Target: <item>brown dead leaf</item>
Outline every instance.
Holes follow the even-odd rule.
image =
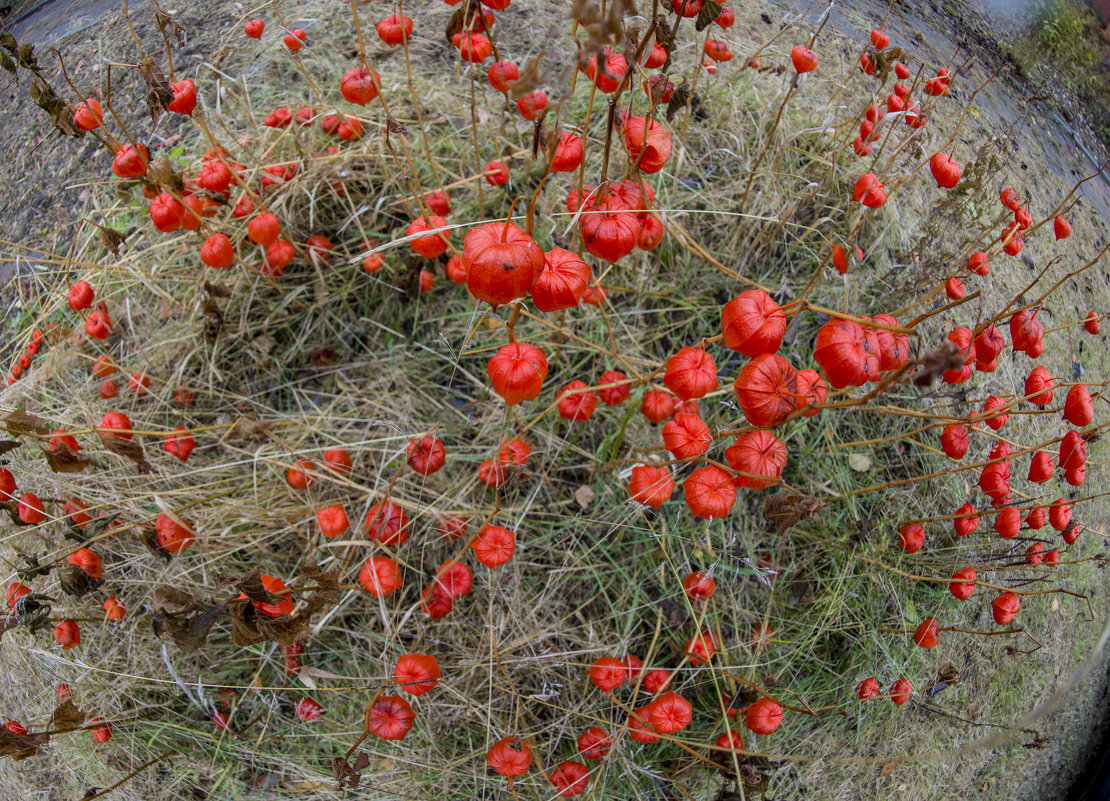
[[[51,722],[51,729],[57,731],[67,731],[79,728],[85,722],[85,714],[79,709],[75,705],[72,700],[65,700],[53,711]]]
[[[90,459],[80,455],[63,442],[60,441],[50,448],[41,448],[51,471],[58,473],[74,473],[81,472],[94,462]]]
[[[339,596],[338,587],[340,575],[339,571],[325,571],[312,561],[300,569],[301,574],[315,581],[319,588],[308,600],[309,608],[315,611],[326,605],[331,606],[339,603]]]
[[[19,761],[38,754],[42,746],[49,742],[49,736],[45,734],[17,734],[5,728],[0,728],[0,756],[10,756],[13,761]]]
[[[915,375],[913,379],[914,385],[920,387],[930,386],[947,371],[961,369],[964,363],[964,355],[954,342],[946,341],[941,347],[924,355],[921,368]]]
[[[101,432],[100,434],[103,445],[109,451],[115,454],[129,459],[134,462],[141,473],[148,473],[152,471],[153,467],[146,459],[141,443],[134,439],[126,439],[114,434]]]
[[[0,440],[0,456],[1,456],[14,449],[20,447],[22,443],[15,440]]]
[[[242,438],[247,439],[253,439],[261,441],[268,439],[268,433],[272,423],[268,421],[259,420],[247,418],[237,418],[228,431],[227,436],[228,439]]]
[[[763,514],[766,520],[775,524],[779,534],[783,534],[790,528],[802,521],[817,515],[827,504],[819,499],[785,493],[779,493],[767,499],[763,507]]]
[[[93,579],[80,568],[72,564],[58,565],[55,569],[60,589],[68,595],[78,598],[99,586],[103,583],[103,579]]]
[[[147,85],[147,103],[152,122],[157,122],[162,113],[174,99],[174,94],[167,79],[155,62],[150,58],[145,58],[138,63],[137,68]]]
[[[336,789],[341,790],[348,787],[356,790],[361,779],[361,773],[370,763],[370,759],[364,751],[360,751],[357,756],[353,765],[348,762],[347,758],[342,756],[333,758],[332,762],[333,770],[337,783]]]
[[[162,611],[155,612],[152,622],[157,637],[167,633],[184,652],[189,653],[197,650],[205,644],[211,628],[228,605],[228,602],[221,602],[196,615],[179,622]]]
[[[205,607],[200,599],[175,587],[167,585],[162,585],[155,588],[153,607],[156,612],[160,611],[172,616],[193,612]]]
[[[520,71],[520,75],[517,80],[509,84],[511,97],[515,100],[529,94],[542,86],[545,81],[540,72],[540,66],[543,58],[547,57],[547,51],[542,50],[528,60]]]
[[[880,776],[884,777],[888,776],[894,772],[896,766],[894,762],[890,762],[883,765],[880,772]]]
[[[576,503],[582,511],[586,511],[592,504],[595,498],[595,492],[592,487],[585,485],[581,485],[574,491],[574,499]]]
[[[155,14],[158,25],[166,39],[169,40],[171,32],[176,39],[179,47],[183,47],[186,40],[184,27],[178,23],[172,15],[158,7]]]
[[[31,434],[45,435],[51,430],[45,421],[33,414],[29,413],[22,409],[15,409],[4,418],[4,426],[7,431],[14,436],[25,436]]]

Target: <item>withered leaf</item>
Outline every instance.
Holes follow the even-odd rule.
[[[158,556],[168,563],[172,560],[172,555],[159,546],[157,541],[156,532],[152,529],[141,525],[138,529],[138,538],[141,543],[150,550],[153,554]]]
[[[37,58],[34,52],[34,45],[28,43],[24,43],[18,46],[17,57],[21,65],[30,70],[38,70],[40,68],[37,62]]]
[[[13,35],[9,32],[5,31],[0,36],[0,47],[2,47],[14,55],[18,49],[18,45]]]
[[[185,45],[185,28],[177,22],[175,18],[167,12],[158,7],[155,14],[157,22],[164,36],[168,39],[171,32],[174,35],[180,48]]]
[[[0,756],[10,756],[13,761],[18,761],[38,754],[42,746],[49,742],[49,736],[45,734],[19,734],[12,732],[5,728],[0,728]]]
[[[171,163],[168,157],[164,155],[160,155],[150,161],[147,172],[147,176],[156,183],[164,186],[168,186],[180,189],[183,185],[182,178],[179,172],[174,171]]]
[[[216,604],[203,612],[179,622],[163,611],[158,611],[153,615],[152,622],[156,637],[166,633],[187,654],[199,649],[205,644],[211,628],[228,605],[227,601]]]
[[[15,440],[0,440],[0,456],[16,448],[20,447],[21,443]]]
[[[702,31],[715,21],[720,14],[722,9],[722,4],[716,0],[705,0],[703,5],[695,20],[695,30]]]
[[[480,0],[468,0],[454,12],[445,29],[445,39],[452,45],[454,35],[468,30],[479,31],[484,30],[484,21],[481,11]]]
[[[947,371],[962,369],[964,362],[964,355],[954,342],[946,341],[941,347],[934,351],[927,352],[922,359],[921,369],[916,373],[913,379],[914,386],[922,387],[930,386]]]
[[[16,551],[26,566],[20,570],[20,574],[24,579],[48,575],[54,567],[52,563],[40,564],[36,556]]]
[[[198,598],[175,587],[167,585],[161,585],[155,588],[153,606],[156,612],[160,611],[172,616],[193,612],[204,608],[204,603]]]
[[[58,579],[59,587],[68,595],[78,598],[102,584],[104,580],[92,578],[80,568],[71,564],[56,566],[56,572]]]
[[[527,60],[517,80],[509,83],[511,97],[515,100],[529,94],[542,85],[544,81],[540,73],[540,65],[543,58],[547,56],[547,50],[542,50]],[[603,69],[604,65],[599,63],[599,69]]]
[[[241,647],[248,647],[263,641],[267,638],[259,630],[257,624],[258,616],[252,603],[246,599],[235,599],[228,603],[232,628],[230,636],[231,641]]]
[[[225,285],[212,283],[208,281],[204,281],[204,291],[214,298],[226,298],[231,297],[231,289]]]
[[[256,614],[256,626],[258,631],[265,639],[273,641],[284,646],[291,646],[296,642],[307,637],[311,616],[310,611],[306,610],[292,614],[283,614],[276,618],[269,618],[265,616]]]
[[[31,434],[45,435],[51,430],[45,421],[33,414],[27,412],[22,409],[15,409],[4,418],[4,426],[9,433],[15,436],[23,436]]]
[[[682,81],[684,82],[675,88],[670,100],[667,105],[666,112],[666,116],[669,122],[673,118],[674,114],[685,107],[690,97],[690,87],[686,81]]]
[[[226,575],[218,575],[218,580],[225,586],[231,586],[246,595],[254,603],[272,604],[283,600],[281,596],[268,592],[263,586],[261,579],[261,571],[259,567],[255,567],[242,577],[238,577]]]
[[[227,434],[228,439],[237,438],[263,440],[267,439],[269,430],[272,424],[270,421],[258,420],[247,418],[238,418],[232,425]]]
[[[790,528],[799,522],[810,518],[818,513],[826,506],[825,502],[815,498],[800,496],[788,493],[779,493],[767,499],[762,509],[765,519],[774,524],[779,534],[783,534]]]
[[[334,757],[332,761],[334,775],[337,781],[337,789],[341,790],[348,786],[356,790],[361,779],[361,773],[371,762],[366,752],[360,751],[357,756],[353,765],[349,763],[346,757]]]
[[[4,51],[0,51],[0,66],[15,77],[17,70],[17,66],[15,61]]]
[[[148,108],[153,122],[157,122],[161,114],[174,99],[174,93],[165,76],[152,58],[145,58],[138,63],[137,68],[147,85],[147,98]]]
[[[397,120],[391,115],[387,115],[387,131],[390,133],[399,134],[403,134],[407,132],[408,128]]]
[[[339,603],[338,587],[340,575],[339,571],[325,571],[312,561],[306,565],[301,567],[300,572],[305,576],[315,581],[319,588],[308,600],[310,609],[315,604],[332,606]]]
[[[127,439],[113,434],[101,432],[101,439],[104,446],[108,451],[131,460],[135,463],[141,473],[148,473],[153,469],[151,464],[146,460],[142,444],[134,439]]]
[[[650,84],[651,88],[651,93],[652,103],[655,105],[659,104],[667,93],[674,91],[674,85],[665,75],[661,74],[659,80]]]
[[[94,223],[99,231],[101,242],[108,250],[118,257],[127,237],[126,233]]]
[[[50,448],[41,448],[51,471],[58,473],[74,473],[82,471],[94,462],[90,459],[82,456],[63,442],[59,442]]]
[[[58,731],[66,731],[79,728],[85,722],[85,714],[79,709],[76,706],[72,700],[65,700],[53,711],[51,722],[51,729]]]

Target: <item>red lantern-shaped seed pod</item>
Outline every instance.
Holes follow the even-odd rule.
[[[640,232],[640,226],[635,212],[622,200],[607,188],[602,188],[589,205],[584,207],[579,220],[579,230],[586,248],[593,255],[611,263],[615,262],[632,251],[638,243]]]
[[[967,428],[960,424],[952,423],[945,426],[940,437],[942,448],[949,459],[960,460],[966,454],[969,444]]]
[[[491,64],[487,71],[487,79],[492,88],[500,92],[509,92],[510,84],[520,79],[519,67],[514,63],[510,61],[502,61]]]
[[[683,579],[683,589],[688,598],[694,601],[705,601],[715,593],[716,584],[713,578],[704,570],[699,570],[690,573]]]
[[[433,689],[441,677],[441,673],[438,662],[434,656],[417,653],[409,653],[401,656],[396,663],[394,673],[394,680],[401,690],[415,696],[423,695]]]
[[[872,327],[863,325],[864,351],[865,381],[876,382],[881,380],[881,346],[878,335],[877,330]],[[862,318],[869,321],[869,318]]]
[[[419,474],[426,475],[433,474],[443,468],[446,462],[446,451],[443,442],[437,438],[430,436],[414,438],[408,445],[406,451],[406,461],[409,467]]]
[[[819,404],[824,403],[827,397],[828,389],[820,375],[814,369],[805,369],[798,372],[797,379],[798,394],[797,401],[797,406],[799,410]],[[815,408],[810,408],[803,416],[808,417],[816,416],[821,409]]]
[[[664,734],[668,734],[683,730],[688,726],[692,718],[692,704],[679,694],[672,691],[668,691],[652,700],[645,709],[647,721],[655,731]]]
[[[698,415],[679,413],[664,425],[662,433],[665,448],[676,458],[681,459],[693,458],[705,453],[712,443],[713,438],[708,427]]]
[[[1027,563],[1034,566],[1040,564],[1043,559],[1043,545],[1039,542],[1035,542],[1026,549],[1026,559]]]
[[[1101,316],[1094,311],[1090,311],[1084,319],[1084,327],[1087,333],[1094,335],[1098,335],[1101,330]]]
[[[913,554],[920,550],[924,543],[925,538],[924,531],[921,525],[916,523],[910,523],[902,526],[899,532],[899,546],[906,554]]]
[[[706,630],[690,638],[684,646],[684,651],[689,657],[691,663],[697,665],[702,664],[712,658],[718,647],[716,636],[713,632]]]
[[[503,527],[485,525],[471,545],[479,562],[492,569],[509,561],[515,551],[515,532]]]
[[[726,517],[731,511],[736,501],[736,485],[730,473],[715,465],[706,465],[693,471],[684,483],[685,498],[688,507],[695,517],[706,519],[720,519]]]
[[[984,420],[989,427],[994,430],[1000,429],[1009,419],[1009,415],[994,411],[1008,408],[1008,404],[1001,397],[991,395],[985,402],[983,412],[985,416]]]
[[[978,485],[982,491],[994,500],[1004,502],[1009,497],[1010,487],[1010,470],[1008,464],[1004,462],[1000,462],[987,465],[983,470],[978,481]]]
[[[505,777],[514,777],[514,775],[524,775],[532,764],[532,749],[528,747],[528,743],[517,737],[507,737],[502,740],[498,740],[486,753],[486,762],[494,772]]]
[[[386,557],[375,556],[368,559],[361,569],[359,575],[359,582],[367,592],[376,597],[391,595],[401,584],[400,568],[395,561]]]
[[[716,366],[713,357],[702,348],[686,346],[680,349],[678,353],[668,359],[663,384],[682,400],[701,398],[718,387]]]
[[[592,726],[576,738],[577,752],[587,759],[594,760],[603,759],[610,751],[612,743],[608,733],[598,727]]]
[[[811,72],[816,69],[818,61],[816,54],[812,50],[800,45],[796,45],[792,48],[791,55],[792,63],[797,73],[800,74]]]
[[[156,518],[156,543],[160,548],[168,553],[175,554],[187,549],[195,540],[195,533],[189,524],[182,525],[187,521],[179,521],[163,513]]]
[[[461,32],[453,34],[452,41],[453,45],[458,49],[462,60],[471,63],[480,63],[493,54],[493,47],[491,42],[484,34]]]
[[[974,351],[977,362],[993,363],[1004,348],[1006,343],[996,326],[992,324],[974,339]]]
[[[898,706],[902,706],[911,698],[913,691],[913,685],[908,679],[900,678],[894,682],[890,688],[889,693],[892,703]]]
[[[615,384],[627,381],[627,376],[618,371],[608,371],[599,378],[597,383],[599,387],[597,393],[601,400],[609,406],[615,406],[629,399],[631,392],[629,383],[621,383],[616,386],[605,387],[609,384]]]
[[[1065,502],[1064,498],[1058,498],[1049,505],[1048,512],[1048,519],[1051,526],[1058,531],[1063,531],[1068,527],[1071,517],[1071,506]]]
[[[973,593],[975,586],[976,572],[973,567],[967,567],[954,572],[952,575],[952,580],[948,586],[951,594],[960,601],[966,601]]]
[[[1031,371],[1024,384],[1024,394],[1031,403],[1043,407],[1051,403],[1054,395],[1052,379],[1045,367],[1037,366]]]
[[[579,379],[571,382],[557,394],[557,409],[561,418],[574,422],[584,422],[590,419],[598,403],[597,397],[593,392],[588,390],[586,384]]]
[[[884,372],[900,369],[909,361],[909,343],[907,334],[883,329],[874,329],[880,346],[880,370]],[[893,327],[899,327],[897,319],[889,315],[883,314],[874,315],[874,322]]]
[[[878,681],[873,677],[869,677],[856,684],[855,691],[861,702],[865,702],[878,695],[879,691]]]
[[[526,295],[544,269],[544,253],[528,233],[514,224],[497,222],[471,228],[464,240],[463,261],[467,271],[468,290],[477,298],[495,305],[503,304]]]
[[[181,226],[184,209],[180,202],[171,194],[163,192],[158,195],[151,203],[148,209],[149,215],[156,228],[161,232],[170,233],[178,230]],[[86,308],[88,304],[78,308]],[[72,299],[70,304],[73,309]]]
[[[369,540],[375,540],[385,545],[399,546],[405,543],[409,537],[410,533],[408,526],[409,521],[403,510],[398,506],[387,501],[382,501],[371,507],[367,512],[365,518],[365,534]]]
[[[648,390],[644,395],[641,406],[641,411],[648,420],[655,424],[660,423],[669,418],[675,413],[678,401],[669,393],[659,390]]]
[[[471,592],[473,585],[473,576],[469,567],[464,562],[445,562],[439,569],[433,583],[435,593],[448,597],[454,600],[460,599]],[[465,529],[459,536],[465,534]]]
[[[998,625],[1007,625],[1013,621],[1020,609],[1021,605],[1020,597],[1012,592],[1003,592],[992,601],[992,614],[995,621]]]
[[[963,298],[966,294],[966,290],[962,281],[958,278],[954,277],[949,277],[945,283],[945,289],[947,297],[951,300],[958,300]]]
[[[745,717],[745,725],[751,731],[757,734],[768,735],[774,732],[781,724],[783,717],[783,708],[771,698],[761,697],[748,707]]]
[[[962,174],[962,168],[949,154],[937,153],[930,158],[930,169],[939,188],[951,189],[957,185]]]
[[[853,200],[861,203],[869,208],[878,208],[885,204],[887,197],[883,186],[874,173],[867,173],[859,178],[853,188]]]
[[[648,721],[647,710],[646,706],[635,710],[628,717],[627,724],[629,732],[629,737],[636,742],[647,744],[656,742],[660,739],[656,734]]]
[[[1056,471],[1056,465],[1052,465],[1052,457],[1044,450],[1038,450],[1029,464],[1029,475],[1026,477],[1034,484],[1042,484],[1052,477],[1052,473]]]
[[[376,25],[377,33],[384,44],[392,46],[401,44],[411,37],[413,29],[413,22],[411,18],[392,13],[380,20]]]
[[[341,505],[331,505],[317,511],[316,516],[318,525],[322,533],[330,539],[341,535],[349,529],[349,521],[345,511]]]
[[[914,643],[919,647],[927,649],[935,648],[939,641],[939,633],[940,623],[938,619],[934,617],[929,617],[922,621],[916,629],[913,636]]]
[[[1069,390],[1065,399],[1063,419],[1077,427],[1083,427],[1089,425],[1093,419],[1093,405],[1090,393],[1085,384],[1075,384]]]
[[[972,533],[978,529],[979,519],[975,508],[970,503],[966,503],[955,511],[956,516],[953,521],[955,531],[958,536],[966,536]]]
[[[839,389],[849,386],[859,386],[866,382],[867,375],[865,333],[862,327],[855,322],[839,319],[832,319],[819,330],[813,356],[825,372],[830,384],[835,388]]]
[[[416,253],[425,258],[434,258],[447,250],[449,241],[450,231],[445,231],[431,234],[413,239],[408,243]],[[439,215],[430,217],[419,217],[412,222],[406,231],[406,236],[409,236],[447,227],[447,220]]]
[[[524,343],[512,343],[501,348],[488,362],[487,372],[494,389],[505,401],[508,405],[514,405],[538,397],[547,374],[547,362],[545,354],[537,347]]]
[[[1059,466],[1066,471],[1073,470],[1084,467],[1087,457],[1086,442],[1076,431],[1069,431],[1061,442],[1059,452]]]
[[[54,639],[63,650],[68,650],[73,648],[80,644],[80,633],[78,624],[74,621],[70,620],[63,620],[56,625],[53,630]]]
[[[1044,507],[1036,507],[1029,512],[1025,519],[1026,526],[1031,530],[1039,530],[1045,526],[1047,519],[1047,514]]]
[[[24,523],[31,525],[37,525],[45,521],[47,516],[41,500],[34,493],[26,492],[21,496],[17,502],[17,511],[19,519]]]
[[[725,450],[725,456],[730,466],[736,471],[751,475],[738,475],[735,479],[737,487],[745,487],[755,490],[761,490],[780,482],[787,460],[786,446],[769,431],[751,431],[739,434],[734,444]]]
[[[588,671],[589,678],[594,685],[605,692],[610,692],[623,684],[627,678],[627,672],[622,661],[614,657],[602,657],[595,661]]]
[[[537,309],[546,312],[551,312],[578,306],[591,278],[591,268],[575,254],[560,247],[556,247],[544,254],[544,266],[531,288],[532,297]]]
[[[517,109],[523,118],[530,121],[536,120],[542,111],[548,106],[549,102],[547,95],[541,91],[534,91],[516,100]]]
[[[703,49],[705,55],[717,62],[726,62],[732,59],[733,55],[731,50],[726,43],[720,40],[708,39],[704,42]]]
[[[6,602],[9,607],[14,606],[18,601],[23,596],[31,593],[31,589],[18,582],[14,582],[7,587],[6,596]]]
[[[311,698],[306,696],[298,700],[294,706],[294,712],[296,716],[301,722],[308,723],[317,720],[327,712],[321,705]]]
[[[101,560],[97,555],[87,548],[81,548],[70,555],[68,559],[68,563],[76,566],[92,579],[100,579],[103,575],[103,569]]]
[[[632,117],[625,120],[623,131],[626,148],[628,149],[629,159],[643,173],[651,174],[660,172],[671,152],[671,134],[659,123],[647,117]]]
[[[562,797],[574,797],[586,792],[589,787],[589,770],[583,763],[567,760],[558,764],[548,778],[558,795]]]
[[[112,165],[112,172],[119,178],[138,178],[146,173],[149,160],[147,148],[141,144],[135,145],[127,144],[114,154]]]
[[[378,96],[381,86],[381,79],[379,73],[364,67],[357,67],[347,71],[341,79],[341,93],[345,99],[354,104],[364,106],[373,101]]]
[[[367,732],[377,737],[388,740],[402,740],[411,729],[415,719],[415,714],[406,700],[399,696],[388,696],[382,695],[377,698],[366,713]]]
[[[786,329],[786,317],[765,291],[757,289],[744,291],[727,303],[722,310],[721,325],[724,346],[750,357],[765,353],[775,353],[779,348]]]
[[[765,353],[756,356],[740,371],[734,383],[734,388],[739,405],[749,423],[754,426],[777,426],[797,408],[798,388],[798,373],[784,357]]]
[[[640,465],[633,468],[630,479],[629,490],[632,500],[657,509],[661,507],[672,495],[676,485],[670,473],[666,467],[657,467],[650,465]]]
[[[585,73],[590,81],[596,83],[598,90],[606,94],[610,94],[618,88],[627,70],[628,65],[626,59],[618,53],[614,53],[610,50],[603,51],[604,60],[599,69],[598,56],[593,56],[588,60]]]
[[[570,172],[576,170],[581,164],[584,153],[584,145],[581,137],[569,132],[562,132],[559,141],[552,158],[551,167],[551,172]]]
[[[1002,538],[1013,538],[1019,533],[1021,524],[1021,516],[1019,511],[1014,507],[1005,507],[996,517],[994,528]]]

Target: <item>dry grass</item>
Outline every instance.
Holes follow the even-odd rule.
[[[658,514],[626,500],[631,461],[663,458],[658,431],[638,413],[638,390],[624,407],[600,407],[589,425],[570,425],[546,409],[565,382],[615,369],[646,374],[679,347],[717,333],[721,303],[755,280],[784,302],[798,296],[828,252],[863,216],[849,198],[861,161],[839,149],[867,101],[851,44],[823,34],[820,67],[789,106],[743,209],[746,168],[761,148],[790,77],[740,68],[762,41],[764,65],[783,64],[813,19],[776,37],[757,9],[744,9],[727,35],[738,58],[696,83],[706,120],[678,112],[673,159],[653,184],[671,229],[658,251],[630,256],[603,275],[608,301],[517,323],[516,337],[545,348],[552,368],[538,401],[509,409],[486,387],[485,360],[505,339],[504,325],[441,275],[430,294],[412,291],[417,261],[402,237],[415,208],[397,161],[377,132],[333,156],[312,159],[271,202],[296,242],[325,233],[338,251],[327,264],[299,258],[277,283],[258,275],[259,254],[242,248],[245,264],[225,273],[198,267],[198,234],[157,235],[145,222],[145,201],[101,196],[104,216],[115,228],[139,227],[118,259],[82,229],[72,255],[35,273],[50,300],[30,327],[79,321],[64,306],[64,286],[83,276],[111,306],[118,332],[104,345],[124,376],[142,370],[154,380],[149,397],[101,401],[89,368],[99,349],[59,339],[0,400],[5,410],[21,405],[76,435],[98,465],[74,476],[50,473],[30,443],[11,454],[22,487],[50,500],[75,496],[127,528],[92,545],[106,563],[106,584],[82,600],[66,599],[48,578],[33,585],[58,599],[55,614],[96,618],[104,595],[118,595],[130,609],[125,623],[83,622],[81,647],[59,652],[45,633],[9,632],[0,655],[11,681],[0,683],[3,708],[35,730],[47,729],[56,683],[70,683],[82,708],[120,722],[110,744],[90,748],[87,733],[56,738],[40,757],[3,768],[10,791],[47,799],[117,782],[146,760],[176,752],[115,790],[115,798],[248,798],[248,786],[306,798],[338,798],[330,763],[359,739],[365,703],[390,681],[398,654],[435,653],[446,678],[413,704],[418,721],[403,745],[368,740],[364,793],[373,798],[507,797],[504,778],[489,775],[482,755],[495,740],[516,733],[533,745],[533,771],[512,786],[519,798],[552,798],[545,772],[574,754],[573,737],[590,724],[618,732],[627,716],[628,690],[614,704],[586,681],[586,668],[598,656],[636,654],[649,666],[678,668],[673,688],[695,702],[694,724],[674,744],[638,745],[623,736],[608,761],[590,764],[595,798],[712,798],[724,781],[703,760],[733,761],[705,747],[726,729],[716,709],[737,691],[736,675],[825,711],[817,718],[789,713],[782,728],[738,759],[765,774],[774,797],[1020,797],[1014,784],[1081,750],[1055,733],[1098,687],[1084,682],[1067,697],[1064,712],[1019,725],[1057,738],[1044,751],[1022,749],[1008,735],[1078,671],[1101,630],[1074,597],[1028,598],[1019,622],[1045,643],[1036,654],[1006,656],[998,639],[950,635],[932,652],[881,629],[911,626],[929,613],[971,628],[992,628],[987,590],[960,606],[939,585],[908,580],[873,561],[935,577],[972,562],[1004,584],[1013,576],[1092,593],[1098,619],[1105,616],[1105,575],[1088,563],[1057,570],[1003,571],[1029,543],[984,536],[951,543],[935,523],[925,550],[910,558],[896,549],[898,521],[947,513],[976,493],[970,471],[861,497],[847,491],[938,469],[936,430],[907,441],[837,448],[838,443],[893,437],[909,427],[903,418],[851,409],[793,421],[778,432],[790,451],[787,483],[830,504],[823,514],[782,536],[759,513],[764,495],[743,491],[730,518],[709,523],[692,518],[679,495]],[[479,84],[480,158],[470,138],[470,80],[439,35],[449,11],[438,5],[419,14],[410,94],[401,54],[370,51],[396,118],[409,128],[389,140],[423,188],[452,183],[454,242],[471,226],[507,213],[512,197],[535,188],[543,167],[517,155],[510,187],[478,191],[478,166],[493,157],[528,150],[530,132]],[[997,190],[1014,176],[989,170],[985,156],[978,184],[949,198],[922,175],[860,229],[867,258],[843,279],[825,267],[809,298],[820,305],[868,314],[913,304],[921,281],[935,287],[962,244],[994,226]],[[228,596],[219,579],[259,567],[290,582],[309,561],[345,571],[339,603],[314,616],[299,677],[289,676],[274,642],[238,648],[222,622],[196,655],[157,640],[148,624],[155,586],[172,585],[208,599]],[[277,53],[239,80],[223,78],[199,68],[210,132],[251,169],[322,149],[319,131],[268,131],[251,121],[276,103],[325,105]],[[438,514],[462,514],[475,525],[498,508],[496,521],[519,534],[515,558],[493,572],[475,564],[475,591],[443,620],[429,621],[418,605],[435,567],[463,550],[436,532]],[[315,17],[304,69],[331,99],[353,38],[348,11],[329,7]],[[1019,392],[1030,363],[1007,357],[961,399],[897,386],[883,403],[967,414],[987,395]],[[1028,279],[1018,261],[999,256],[978,309],[970,305],[921,325],[923,347],[1005,306]],[[522,0],[498,18],[498,42],[520,62],[569,30],[566,21]],[[898,709],[883,700],[855,702],[855,682],[874,674],[883,688],[904,674],[922,691],[949,662],[961,673],[959,684]],[[101,448],[92,431],[109,408],[129,414],[154,468],[147,474]],[[297,493],[282,480],[288,464],[338,445],[355,455],[354,472]],[[16,548],[58,562],[78,545],[63,535],[59,503],[43,526],[4,530],[14,576]],[[498,496],[478,483],[476,467],[515,434],[532,444],[533,459]],[[386,495],[412,519],[412,539],[396,551],[361,538],[361,516]],[[169,510],[196,526],[197,544],[166,560],[135,535]],[[353,584],[360,562],[384,551],[404,566],[403,591],[379,602]],[[568,246],[565,177],[550,181],[537,206],[537,242]],[[711,429],[733,428],[740,420],[729,385],[742,360],[718,347],[722,388],[700,403]],[[918,150],[908,147],[888,172],[905,173],[946,140],[961,112],[960,100],[940,102]],[[448,469],[425,479],[402,466],[407,441],[430,430],[448,443]],[[1050,279],[1092,257],[1103,223],[1081,209]],[[1062,434],[1057,416],[1014,415],[1002,434],[1026,445]],[[682,659],[684,640],[707,627],[725,644],[715,670]],[[342,502],[354,524],[350,540],[326,541],[315,526],[315,509]],[[689,604],[680,581],[693,568],[712,568],[719,591],[703,609]],[[159,434],[180,425],[193,429],[199,446],[185,466],[161,451]],[[818,322],[810,315],[797,324],[783,352],[807,367]],[[591,113],[587,181],[600,170],[605,115],[599,100]],[[363,237],[379,236],[388,268],[370,277],[359,268]],[[1088,303],[1072,288],[1054,298],[1058,323],[1077,320]],[[228,732],[208,720],[221,688],[238,692]],[[204,281],[220,282],[218,336],[206,335]],[[295,720],[292,704],[308,694],[328,710],[308,726]],[[582,76],[561,112],[569,128],[586,110]],[[677,53],[680,70],[692,70],[700,39],[688,31]],[[969,119],[960,130],[968,163],[986,132]],[[1056,376],[1070,371],[1066,348],[1053,346],[1042,360]],[[684,247],[679,227],[735,276],[730,277]],[[1024,251],[1040,268],[1056,250],[1041,235]],[[774,645],[756,649],[749,632],[762,621],[775,625]],[[208,143],[201,133],[182,150],[194,172]],[[978,431],[967,461],[984,459],[995,437]],[[243,437],[235,422],[249,417],[269,424],[258,437]],[[1087,375],[1105,375],[1105,353],[1087,348]],[[1106,505],[1092,501],[1076,513],[1096,529]],[[183,412],[172,402],[181,384],[196,391],[196,404]],[[1047,187],[1033,201],[1042,216],[1056,201]],[[566,48],[552,53],[552,77],[571,59]],[[947,260],[923,247],[938,238],[952,248]],[[857,473],[848,454],[867,455],[872,467]],[[1070,554],[1093,555],[1093,531]],[[779,571],[769,577],[757,561],[769,554]],[[334,365],[312,359],[322,348],[335,351]],[[1014,480],[1042,501],[1056,496]],[[419,97],[425,144],[412,100]],[[570,88],[551,80],[553,99]],[[362,114],[381,127],[379,108]]]

